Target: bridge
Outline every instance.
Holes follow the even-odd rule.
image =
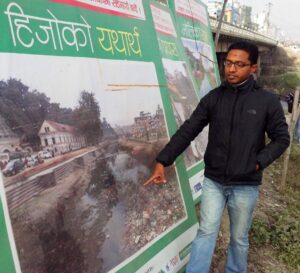
[[[220,51],[223,51],[224,42],[229,41],[227,42],[231,43],[235,40],[245,39],[256,43],[260,46],[270,47],[274,47],[277,46],[278,42],[277,40],[270,36],[265,35],[245,27],[240,26],[232,24],[226,22],[222,22],[220,33],[220,37],[219,41],[220,43],[218,46]],[[210,17],[210,22],[211,28],[213,33],[216,33],[217,28],[219,21],[214,18]],[[224,50],[227,51],[227,48]]]
[[[236,41],[242,40],[246,40],[257,44],[260,52],[260,56],[258,61],[258,65],[260,69],[260,63],[268,59],[268,55],[277,47],[278,41],[274,37],[268,36],[248,28],[232,24],[226,22],[222,22],[218,44],[216,48],[217,55],[220,72],[221,75],[223,75],[223,62],[227,51],[230,44]],[[210,24],[213,34],[216,33],[219,21],[217,19],[210,17]],[[258,68],[258,76],[260,70]]]

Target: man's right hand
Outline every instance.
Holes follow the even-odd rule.
[[[153,182],[156,184],[163,184],[167,183],[165,176],[164,169],[166,168],[160,163],[156,163],[154,170],[151,176],[150,177],[143,185],[146,186]]]

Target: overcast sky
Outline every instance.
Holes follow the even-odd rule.
[[[272,3],[271,10],[270,21],[274,24],[282,29],[286,35],[286,36],[295,40],[300,40],[300,0],[239,0],[240,3],[253,7],[253,13],[259,13],[267,9],[266,8],[268,3]],[[205,0],[203,2],[207,4],[208,0]],[[231,3],[231,0],[227,1]]]
[[[80,92],[84,90],[94,93],[101,110],[101,118],[105,117],[112,126],[119,125],[132,125],[135,117],[139,116],[140,110],[154,114],[159,104],[162,108],[162,103],[156,74],[154,64],[149,62],[139,62],[120,60],[105,60],[90,58],[67,57],[21,54],[16,54],[0,53],[0,79],[5,81],[11,78],[19,79],[24,84],[28,86],[30,91],[36,90],[44,94],[49,97],[51,102],[59,103],[63,107],[69,107],[74,109],[78,105],[78,101],[80,97]]]
[[[300,22],[299,18],[300,14],[300,0],[284,0],[286,1],[280,0],[240,0],[240,3],[253,7],[253,12],[260,12],[266,9],[268,3],[272,3],[271,9],[270,22],[280,27],[285,33],[289,37],[296,40],[300,40]]]

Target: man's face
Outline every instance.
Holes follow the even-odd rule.
[[[251,74],[255,73],[257,66],[256,64],[252,65],[249,59],[249,53],[243,50],[235,49],[233,49],[228,52],[225,62],[225,76],[227,80],[230,84],[238,84],[248,79],[249,78]]]

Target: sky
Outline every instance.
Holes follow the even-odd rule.
[[[271,23],[281,28],[281,30],[285,32],[286,37],[290,38],[294,40],[300,41],[300,22],[299,18],[300,14],[300,0],[239,0],[240,3],[249,6],[253,7],[253,13],[259,13],[267,9],[266,8],[268,3],[272,3],[271,10],[270,19]],[[204,0],[205,4],[209,0]],[[227,1],[231,3],[231,0]]]
[[[271,7],[270,22],[281,28],[281,30],[285,32],[286,36],[295,40],[300,40],[300,22],[299,18],[300,12],[300,0],[284,0],[286,1],[280,0],[239,0],[240,3],[253,7],[253,12],[260,12],[266,9],[268,3],[274,4]]]
[[[135,117],[139,116],[140,111],[148,112],[154,114],[159,104],[162,108],[162,104],[154,63],[128,61],[108,60],[103,60],[91,58],[66,57],[18,54],[14,54],[0,53],[0,80],[5,81],[13,77],[29,87],[29,91],[37,90],[50,98],[50,102],[58,103],[63,107],[69,107],[73,109],[77,106],[81,91],[83,90],[94,93],[101,110],[101,118],[105,117],[108,122],[113,126],[117,125],[121,126],[128,125],[133,125]]]

